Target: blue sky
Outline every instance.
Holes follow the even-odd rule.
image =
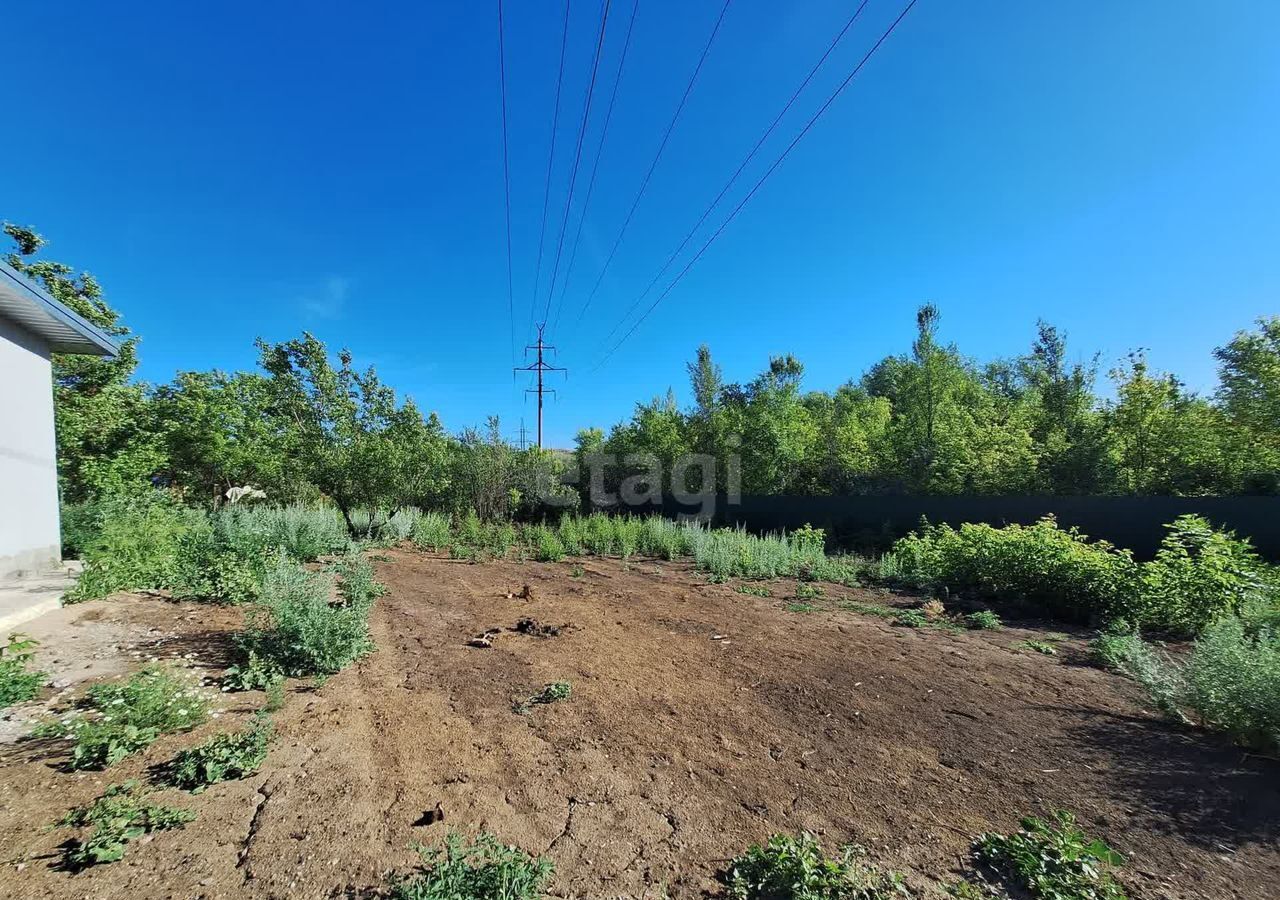
[[[1214,386],[1211,350],[1260,315],[1280,312],[1280,5],[1266,0],[1144,0],[1091,4],[923,0],[687,277],[602,369],[592,372],[608,334],[853,11],[851,0],[733,0],[690,100],[590,312],[573,326],[717,15],[721,0],[642,0],[556,343],[570,376],[548,408],[547,440],[563,447],[583,425],[610,425],[671,384],[686,398],[683,364],[706,341],[730,380],[748,380],[774,353],[793,352],[806,363],[808,387],[831,388],[910,343],[915,307],[930,299],[942,307],[944,335],[978,358],[1023,352],[1040,317],[1065,328],[1078,355],[1100,351],[1108,365],[1136,346],[1201,390]],[[499,413],[509,435],[535,412],[511,374],[495,2],[335,3],[103,4],[53,0],[5,9],[9,103],[0,180],[0,218],[36,226],[51,240],[49,255],[94,272],[142,339],[142,378],[167,381],[177,369],[253,367],[255,336],[279,341],[306,329],[369,364],[456,429]],[[508,0],[507,35],[517,341],[522,344],[531,306],[563,6],[549,0]],[[544,266],[551,268],[600,8],[596,0],[575,0],[572,13]],[[735,202],[899,11],[902,0],[874,0],[728,199]],[[615,0],[568,238],[573,236],[631,1]]]

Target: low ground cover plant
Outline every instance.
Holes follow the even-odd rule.
[[[34,737],[65,737],[72,742],[72,755],[68,765],[73,769],[95,769],[108,767],[155,742],[161,735],[189,730],[207,720],[209,702],[200,690],[169,670],[156,666],[150,666],[121,681],[98,684],[90,688],[82,703],[83,709],[60,719],[36,727]]]
[[[571,685],[567,682],[555,682],[546,684],[541,690],[528,697],[513,703],[513,711],[522,715],[531,711],[534,706],[551,704],[567,699],[571,692]]]
[[[481,832],[472,842],[451,830],[439,847],[417,846],[422,862],[418,871],[413,876],[394,880],[391,886],[391,897],[395,900],[536,900],[543,897],[553,874],[553,864],[548,858],[531,856],[515,846],[502,844],[491,832]]]
[[[1008,835],[989,833],[983,835],[974,843],[974,856],[977,862],[993,872],[1012,889],[1025,892],[1035,900],[1124,900],[1128,897],[1110,873],[1110,868],[1123,865],[1124,859],[1102,840],[1088,838],[1069,813],[1058,811],[1052,820],[1043,820],[1033,816],[1023,818],[1020,831]]]
[[[47,674],[30,668],[37,642],[20,634],[14,633],[9,635],[8,642],[0,647],[0,710],[35,697]]]
[[[964,620],[966,627],[975,630],[997,630],[1003,627],[1003,622],[997,614],[989,610],[980,610],[965,615]]]
[[[69,843],[64,851],[63,865],[74,872],[93,865],[113,862],[122,858],[129,842],[150,832],[180,828],[195,818],[195,812],[148,802],[136,781],[128,781],[108,788],[89,805],[73,808],[55,826],[93,830],[85,837],[76,839]]]
[[[176,787],[198,793],[210,785],[225,781],[243,778],[256,773],[266,758],[274,733],[270,719],[259,715],[248,728],[241,731],[221,734],[198,746],[181,751],[167,767],[166,781]]]
[[[845,847],[836,855],[829,857],[811,834],[801,833],[798,837],[783,834],[773,835],[763,846],[755,845],[729,863],[725,878],[729,896],[735,900],[886,900],[910,895],[898,874],[882,870],[868,862],[857,848]]]

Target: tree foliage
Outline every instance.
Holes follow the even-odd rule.
[[[929,303],[916,312],[916,336],[907,352],[885,357],[833,391],[804,390],[804,365],[793,355],[778,356],[746,383],[728,382],[705,343],[687,366],[692,404],[683,409],[672,390],[636,406],[630,418],[607,431],[589,427],[578,434],[579,491],[591,490],[589,460],[598,453],[612,462],[596,474],[597,488],[652,497],[663,491],[699,489],[694,475],[675,468],[694,453],[714,461],[714,488],[752,493],[1121,494],[1280,493],[1280,317],[1263,318],[1216,351],[1221,387],[1211,398],[1193,394],[1171,374],[1153,371],[1140,349],[1111,371],[1112,395],[1098,394],[1098,357],[1074,361],[1064,333],[1042,321],[1025,356],[978,363],[944,340],[941,312]],[[163,486],[183,500],[219,506],[233,487],[255,486],[277,501],[329,499],[353,529],[373,530],[404,507],[438,508],[497,520],[533,510],[549,496],[563,496],[564,454],[515,448],[502,439],[497,420],[455,435],[342,349],[334,355],[314,334],[259,346],[259,368],[255,372],[187,371],[156,387],[136,380],[138,342],[92,276],[42,257],[43,239],[29,227],[3,226],[13,245],[7,261],[122,344],[117,359],[55,355],[53,362],[59,471],[66,502],[129,499]]]

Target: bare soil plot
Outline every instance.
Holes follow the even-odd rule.
[[[715,874],[731,857],[772,832],[808,829],[830,846],[856,841],[925,892],[956,871],[977,833],[1015,828],[1019,815],[1066,808],[1130,859],[1121,879],[1140,898],[1272,898],[1280,882],[1280,763],[1246,756],[1214,738],[1170,727],[1143,712],[1119,678],[1078,663],[1080,641],[1068,640],[1057,657],[1015,649],[1035,633],[1018,629],[959,633],[902,627],[838,607],[835,598],[893,603],[892,595],[827,585],[815,612],[790,611],[792,582],[774,582],[772,599],[743,595],[672,562],[597,560],[552,564],[499,561],[475,565],[408,551],[390,551],[377,573],[390,589],[372,612],[377,653],[318,688],[296,682],[276,722],[280,737],[260,775],[191,796],[167,790],[161,800],[199,812],[188,828],[135,842],[123,861],[72,875],[52,867],[65,833],[39,831],[72,806],[250,714],[261,694],[223,695],[224,716],[190,735],[171,736],[106,773],[58,772],[59,748],[46,742],[0,743],[0,897],[326,897],[364,894],[416,860],[407,845],[436,840],[449,828],[494,830],[502,839],[554,859],[560,896],[699,896],[716,890]],[[227,664],[238,610],[129,597],[69,609],[53,634],[36,634],[55,657],[68,631],[102,629],[117,656],[133,665],[150,654],[218,669]],[[569,699],[516,713],[512,704],[559,680],[573,685]]]

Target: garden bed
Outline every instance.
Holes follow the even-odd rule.
[[[975,836],[1013,829],[1022,815],[1064,808],[1129,859],[1119,876],[1135,898],[1265,898],[1280,881],[1280,769],[1275,761],[1247,756],[1214,735],[1177,728],[1144,711],[1130,682],[1083,664],[1084,641],[1068,636],[1051,656],[1025,644],[1045,639],[1039,630],[960,631],[900,625],[857,609],[913,604],[914,598],[826,583],[798,597],[794,579],[760,583],[772,596],[740,593],[740,580],[712,585],[686,563],[592,558],[551,563],[461,560],[394,549],[376,567],[389,592],[374,605],[370,623],[378,651],[320,686],[295,680],[275,721],[278,739],[260,774],[191,795],[167,789],[156,796],[198,814],[184,829],[149,834],[119,862],[71,874],[55,867],[64,832],[41,829],[125,778],[142,778],[181,748],[246,720],[263,698],[255,692],[220,695],[220,716],[191,734],[172,735],[105,772],[63,773],[64,750],[53,740],[0,743],[0,844],[7,848],[0,895],[53,897],[322,897],[364,894],[415,865],[411,842],[438,842],[451,827],[470,833],[484,829],[554,862],[556,895],[697,897],[718,890],[717,875],[737,853],[775,832],[811,831],[828,846],[855,842],[925,895],[957,877]],[[83,656],[92,674],[138,666],[150,656],[217,674],[233,661],[231,636],[241,625],[235,608],[130,595],[69,608],[27,629],[42,641],[40,665],[69,656],[70,633],[111,637],[53,674],[74,689]],[[563,683],[569,694],[530,704],[546,687]]]

